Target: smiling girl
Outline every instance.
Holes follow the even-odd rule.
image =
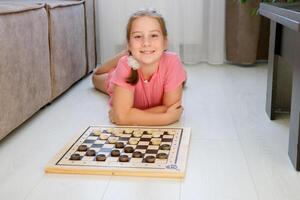
[[[178,121],[183,111],[183,107],[181,103],[183,88],[183,84],[186,79],[186,73],[178,56],[174,53],[166,51],[168,45],[167,32],[164,20],[161,15],[154,11],[145,10],[134,13],[129,20],[127,26],[127,46],[128,50],[119,54],[95,70],[93,77],[93,83],[96,89],[109,95],[111,108],[109,115],[111,122],[120,125],[167,125]]]

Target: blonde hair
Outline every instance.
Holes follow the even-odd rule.
[[[158,22],[162,31],[163,36],[166,40],[168,35],[166,26],[165,21],[161,14],[160,14],[156,11],[152,9],[142,9],[144,10],[140,10],[132,14],[128,21],[126,28],[126,38],[128,43],[130,40],[130,36],[132,28],[132,25],[135,20],[141,17],[150,17],[156,19]],[[138,82],[138,75],[137,70],[135,70],[131,69],[131,74],[127,79],[127,83],[134,85]],[[131,54],[130,51],[129,54]]]

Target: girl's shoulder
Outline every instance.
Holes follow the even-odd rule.
[[[131,74],[131,69],[129,65],[128,64],[128,56],[126,55],[124,56],[122,56],[119,60],[117,65],[116,68],[115,68],[113,73],[114,73],[116,77],[125,77],[129,76],[130,72]]]
[[[128,55],[126,55],[122,56],[119,60],[118,63],[129,67],[128,64]]]
[[[164,66],[163,68],[168,71],[168,70],[172,70],[175,68],[173,67],[178,68],[178,67],[181,68],[182,66],[182,64],[180,58],[178,54],[174,52],[172,52],[166,51],[168,52],[164,52],[163,57],[162,55],[161,65]]]
[[[119,60],[116,68],[118,69],[121,68],[123,72],[124,71],[131,71],[131,68],[128,64],[128,55],[123,55],[125,56],[122,56]]]
[[[163,53],[163,58],[167,60],[180,60],[180,59],[177,53],[169,51],[167,51]]]

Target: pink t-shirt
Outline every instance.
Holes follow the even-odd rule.
[[[126,82],[127,77],[129,77],[131,72],[131,68],[129,67],[127,62],[128,56],[125,56],[120,59],[116,68],[110,72],[106,81],[107,85],[107,90],[110,96],[110,105],[112,105],[113,92],[113,88],[114,84],[124,88],[128,89],[134,93],[134,103],[133,107],[141,109],[145,109],[156,106],[162,105],[163,97],[164,93],[171,91],[175,89],[186,80],[186,73],[181,62],[179,58],[175,53],[169,52],[165,52],[161,57],[157,70],[151,77],[150,81],[145,82],[139,70],[138,69],[139,80],[136,85],[132,85]]]

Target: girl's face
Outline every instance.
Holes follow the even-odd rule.
[[[167,41],[164,37],[159,23],[155,18],[144,16],[146,17],[141,17],[134,20],[132,24],[129,42],[128,47],[132,54],[138,62],[142,65],[153,65],[159,62],[161,56],[167,46]]]

